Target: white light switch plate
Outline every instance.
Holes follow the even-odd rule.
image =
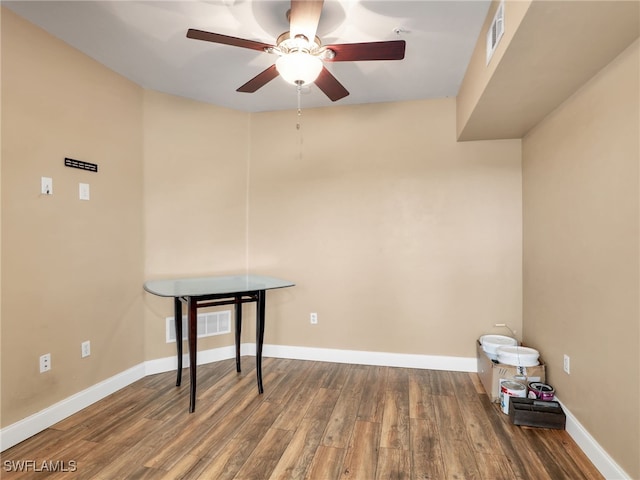
[[[79,183],[79,199],[82,200],[90,200],[90,185],[86,183]]]
[[[52,178],[48,177],[41,177],[41,194],[48,195],[53,195]]]

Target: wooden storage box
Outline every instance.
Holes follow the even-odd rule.
[[[545,382],[545,366],[542,358],[539,359],[540,365],[531,367],[519,367],[502,364],[492,361],[484,351],[478,339],[476,343],[477,348],[478,374],[484,388],[492,402],[499,402],[500,384],[500,380],[512,380],[521,382],[528,386],[529,382]]]
[[[546,401],[524,398],[511,397],[509,400],[509,416],[513,424],[523,426],[527,426],[557,429],[565,429],[566,416],[560,404],[556,401]]]

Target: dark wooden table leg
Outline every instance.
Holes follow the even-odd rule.
[[[256,353],[256,364],[258,388],[259,394],[263,394],[262,371],[262,352],[264,336],[265,320],[265,291],[261,289],[258,293],[256,312],[256,317],[257,323],[256,328],[257,332]]]
[[[176,386],[181,386],[182,366],[183,345],[182,334],[182,303],[179,297],[174,297],[174,319],[176,336],[177,356],[177,375]]]
[[[237,372],[241,372],[241,356],[240,356],[242,321],[242,307],[241,296],[235,296],[235,335],[236,357],[236,368]]]
[[[195,411],[196,395],[196,383],[197,353],[197,300],[192,297],[187,297],[189,330],[188,334],[190,369],[190,403],[189,412],[192,413]]]

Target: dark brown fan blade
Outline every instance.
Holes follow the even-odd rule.
[[[265,43],[219,34],[195,29],[189,29],[187,33],[188,38],[212,42],[215,43],[222,44],[263,51],[274,46]]]
[[[315,37],[323,5],[324,0],[291,0],[290,21],[290,32],[292,39],[298,35],[302,34],[312,43]]]
[[[341,83],[324,67],[315,82],[318,87],[327,97],[333,101],[336,101],[349,95],[349,93]]]
[[[361,43],[343,44],[329,45],[325,47],[335,52],[335,57],[331,59],[326,58],[326,61],[358,61],[381,60],[400,60],[404,58],[406,41],[402,40],[394,41],[369,42]]]
[[[236,90],[238,92],[253,93],[259,89],[278,76],[275,64],[263,71],[243,85]]]

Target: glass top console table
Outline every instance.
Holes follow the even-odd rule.
[[[235,331],[236,365],[237,372],[241,372],[240,351],[240,341],[242,321],[242,303],[257,303],[256,312],[256,365],[258,389],[259,393],[263,394],[262,375],[262,354],[265,320],[265,299],[267,290],[290,287],[296,285],[292,282],[272,277],[248,274],[242,275],[218,276],[153,280],[145,282],[144,289],[151,294],[163,297],[172,297],[174,301],[175,323],[178,365],[176,386],[180,386],[182,370],[182,303],[187,306],[190,383],[190,413],[195,412],[196,394],[197,339],[197,308],[234,304],[235,309]]]

